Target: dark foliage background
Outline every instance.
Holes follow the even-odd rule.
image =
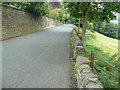
[[[118,30],[120,27],[119,28],[118,24],[111,23],[103,22],[97,22],[95,23],[94,24],[94,30],[100,33],[112,38],[119,39],[120,39],[120,38],[118,38]]]

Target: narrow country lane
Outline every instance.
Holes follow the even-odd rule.
[[[69,24],[65,25],[48,29],[40,32],[35,32],[35,33],[19,37],[3,41],[2,44],[2,87],[5,88],[69,88],[70,82],[70,62],[69,58],[70,54],[70,34],[72,30],[73,26],[73,25],[72,25]]]

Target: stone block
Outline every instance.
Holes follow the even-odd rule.
[[[103,88],[103,87],[101,83],[98,79],[98,76],[94,74],[90,66],[89,67],[90,62],[91,61],[86,58],[81,56],[78,56],[76,62],[77,76],[77,82],[78,88],[85,88],[83,89],[90,88],[94,89],[99,88]]]
[[[76,61],[78,62],[76,63],[81,65],[82,64],[90,64],[90,60],[87,59],[87,58],[80,56],[78,56]]]

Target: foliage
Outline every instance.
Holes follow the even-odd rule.
[[[89,9],[89,14],[88,19],[89,17],[88,21],[100,21],[98,20],[102,21],[106,20],[109,21],[115,18],[115,16],[113,12],[119,12],[119,8],[117,7],[119,7],[119,3],[115,2],[69,2],[67,5],[68,11],[72,17],[84,19],[83,18],[86,10]]]
[[[96,56],[101,59],[117,68],[118,68],[119,64],[120,66],[119,60],[120,56],[119,58],[118,51],[118,40],[116,39],[111,38],[103,35],[97,32],[93,32],[89,30],[87,30],[86,35],[86,39],[84,49],[88,51],[88,52],[92,52],[91,51],[95,53],[95,57]],[[98,72],[100,81],[101,81],[105,88],[117,88],[118,86],[119,81],[110,76],[101,70],[97,68],[94,68],[94,70],[96,70]],[[106,70],[107,70],[113,74],[117,76],[120,75],[120,73],[117,72],[119,71],[116,71],[103,63],[99,62],[101,61],[95,60],[95,64],[99,65],[101,67]],[[86,54],[83,55],[88,58],[90,57]],[[76,27],[73,28],[77,31],[78,28]],[[80,28],[80,32],[81,34],[81,30]]]
[[[74,52],[75,48],[74,37],[72,33],[70,37],[71,44],[71,48],[73,51],[71,52]],[[76,57],[71,57],[70,60],[71,58],[71,62],[72,66],[75,66],[76,64]]]
[[[118,60],[118,40],[107,37],[96,32],[94,33],[90,32],[92,31],[87,31],[86,38],[85,46],[85,50],[90,51],[88,52],[93,51],[95,53],[95,57],[96,56],[110,64],[117,68],[118,66],[119,61]],[[100,75],[100,80],[106,89],[107,88],[117,88],[118,86],[118,81],[101,70],[97,68],[95,68]],[[101,67],[106,70],[107,70],[117,76],[118,76],[118,72],[106,65],[97,60],[95,60],[95,64],[99,65]],[[84,56],[88,57],[87,55]]]
[[[117,65],[118,61],[119,60],[117,60],[115,55],[111,55],[110,57],[110,55],[99,48],[91,44],[90,45],[89,42],[85,43],[85,50],[90,51],[88,52],[92,51],[96,54],[94,55],[100,58],[108,63],[109,63],[114,66],[117,67],[118,67],[118,63]],[[101,70],[97,68],[94,68],[94,70],[96,70],[98,72],[99,76],[99,78],[105,88],[117,88],[118,86],[118,80],[115,79],[107,74]],[[97,60],[95,60],[95,64],[99,65],[99,66],[108,71],[112,73],[117,76],[118,76],[118,72],[114,70],[108,66],[104,64]],[[85,57],[89,58],[90,57],[84,54]],[[111,57],[112,59],[113,60],[110,59]]]
[[[31,13],[32,14],[39,16],[43,16],[41,15],[45,16],[49,16],[49,6],[50,6],[48,2],[2,2],[2,4],[9,5],[9,6],[21,9],[25,10]]]
[[[29,6],[28,4],[26,10],[29,11],[29,12],[39,16],[43,16],[41,15],[45,16],[49,16],[49,3],[45,2],[30,2]]]
[[[94,30],[105,35],[110,37],[115,38],[117,39],[118,37],[118,25],[113,23],[101,22],[97,22],[95,23],[94,24]]]
[[[94,24],[92,23],[88,23],[87,28],[89,30],[93,30],[94,28]]]
[[[56,10],[52,10],[54,11],[51,11],[50,16],[51,18],[58,19],[59,15],[59,14]]]
[[[55,19],[59,19],[61,21],[66,21],[70,18],[69,17],[66,11],[64,10],[66,9],[61,8],[57,8],[52,11],[51,12],[50,17],[54,18]]]
[[[68,2],[67,5],[68,12],[69,12],[71,17],[73,17],[77,19],[79,18],[83,20],[83,25],[82,30],[83,28],[82,33],[82,45],[84,45],[85,37],[87,23],[88,21],[90,22],[99,21],[103,21],[105,20],[109,22],[111,20],[115,18],[115,14],[112,12],[119,12],[119,3],[117,2]]]
[[[118,38],[120,41],[120,22],[118,25]]]
[[[22,9],[26,9],[26,8],[29,3],[27,2],[2,2],[2,4],[6,5],[17,8]]]

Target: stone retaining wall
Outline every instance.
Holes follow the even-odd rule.
[[[89,60],[81,55],[80,57],[80,54],[83,54],[83,47],[79,45],[81,45],[81,41],[77,35],[77,34],[73,29],[72,35],[73,33],[74,43],[75,48],[74,53],[74,57],[76,57],[76,64],[77,78],[77,87],[80,88],[92,88],[92,90],[97,88],[103,88],[103,86],[99,80],[98,81],[98,76],[94,74],[90,66],[90,60]]]
[[[78,88],[96,88],[94,89],[99,88],[103,88],[102,84],[101,83],[98,79],[98,76],[94,74],[90,66],[90,60],[88,60],[88,59],[84,57],[78,56],[76,62],[78,63],[76,63],[77,77],[77,84]]]
[[[58,20],[55,20],[47,17],[41,16],[43,17],[38,17],[34,16],[29,13],[18,9],[3,5],[0,5],[0,8],[2,8],[2,40],[3,40],[15,37],[20,36],[31,33],[43,30],[47,28],[49,28],[61,25],[63,24]]]

